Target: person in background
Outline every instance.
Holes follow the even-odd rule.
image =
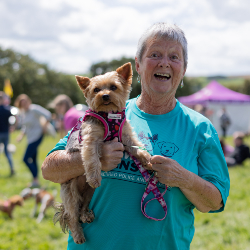
[[[65,136],[66,132],[67,131],[72,129],[77,122],[78,119],[85,114],[85,112],[88,108],[87,106],[82,104],[78,104],[74,106],[72,100],[67,95],[61,94],[63,95],[58,95],[47,107],[54,108],[56,113],[59,118],[59,129],[61,137]]]
[[[231,122],[229,115],[227,114],[226,109],[224,106],[220,112],[219,117],[219,119],[221,128],[223,133],[223,137],[225,138],[227,134],[228,127],[230,126]]]
[[[64,117],[66,112],[73,107],[73,103],[70,97],[64,94],[59,94],[61,95],[56,96],[53,101],[48,104],[48,107],[54,109],[57,116],[56,128],[59,133],[61,138],[65,136],[66,134],[66,130],[64,124]]]
[[[179,86],[183,86],[182,80],[187,68],[187,43],[184,32],[176,25],[164,23],[156,23],[144,32],[138,43],[135,63],[142,89],[141,95],[128,101],[126,107],[126,116],[138,137],[143,139],[147,138],[145,148],[152,151],[150,161],[154,175],[153,180],[162,194],[166,184],[168,188],[162,198],[167,203],[154,201],[149,203],[146,210],[147,216],[141,210],[141,200],[145,190],[146,183],[140,170],[141,169],[124,150],[124,145],[115,138],[111,141],[105,142],[101,152],[102,174],[101,186],[96,189],[89,206],[97,217],[91,224],[85,223],[81,224],[87,241],[81,245],[75,244],[70,234],[68,240],[68,250],[84,249],[99,250],[121,250],[134,249],[176,250],[190,249],[190,245],[194,235],[194,219],[193,209],[197,208],[200,212],[221,212],[225,207],[230,185],[228,170],[217,133],[209,120],[205,117],[181,104],[175,97],[176,91]],[[65,149],[68,136],[66,136],[49,153],[42,166],[43,178],[58,183],[63,183],[71,179],[84,174],[83,161],[79,152],[68,153]],[[146,202],[155,197],[151,191],[145,201]]]
[[[227,164],[228,168],[229,167],[237,165],[242,165],[242,164],[246,159],[250,157],[249,147],[248,146],[244,144],[244,139],[245,135],[243,132],[237,131],[235,133],[234,131],[233,138],[235,147],[234,150],[229,156],[225,157]]]
[[[39,187],[38,173],[37,156],[38,147],[41,143],[43,138],[44,131],[44,127],[42,125],[40,121],[41,117],[44,117],[49,124],[51,117],[51,113],[47,110],[39,105],[33,104],[30,98],[25,94],[20,94],[16,99],[14,104],[20,111],[21,121],[22,125],[21,132],[17,138],[17,141],[20,142],[26,134],[27,138],[28,144],[23,160],[28,167],[33,177],[32,184],[31,182],[30,187]]]
[[[84,116],[85,112],[88,108],[89,107],[83,104],[77,104],[77,105],[68,110],[65,114],[64,119],[64,127],[66,131],[70,130],[75,126],[77,122],[80,117]]]
[[[13,165],[13,162],[11,153],[8,151],[9,135],[10,128],[9,119],[12,115],[10,110],[10,106],[8,105],[9,106],[4,105],[7,98],[6,94],[4,92],[0,91],[0,143],[3,143],[4,147],[4,151],[8,161],[10,168],[10,176],[14,175],[15,173]]]
[[[224,138],[220,138],[220,142],[222,149],[223,152],[225,157],[231,155],[233,153],[234,149],[234,147],[226,143],[225,144]]]

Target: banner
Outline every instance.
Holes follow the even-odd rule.
[[[5,79],[4,84],[4,89],[3,90],[7,96],[8,95],[11,99],[13,96],[13,90],[9,79]]]

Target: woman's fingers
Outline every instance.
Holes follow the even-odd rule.
[[[111,170],[117,167],[117,166],[121,161],[121,159],[123,156],[124,147],[122,143],[118,142],[118,138],[115,138],[111,141],[105,142],[103,147],[103,151],[101,159],[102,166],[102,170],[107,171]]]
[[[160,182],[168,186],[177,187],[181,187],[184,185],[185,187],[188,180],[187,170],[182,167],[179,163],[174,160],[170,158],[157,155],[158,156],[153,156],[151,157],[152,169],[156,172],[155,176],[157,177]]]

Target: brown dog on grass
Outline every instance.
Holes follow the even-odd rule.
[[[15,195],[6,200],[5,201],[1,200],[0,201],[0,210],[3,212],[8,214],[9,218],[13,218],[12,214],[14,209],[16,205],[22,206],[23,204],[23,199],[22,197],[18,195]]]
[[[80,131],[73,131],[69,137],[66,149],[69,152],[81,151],[85,175],[73,179],[61,185],[61,194],[62,204],[57,204],[56,207],[58,210],[54,217],[54,222],[59,221],[64,232],[69,229],[76,244],[81,244],[86,241],[79,220],[85,223],[91,223],[94,219],[94,214],[88,207],[95,190],[95,189],[101,185],[101,173],[102,165],[100,161],[102,154],[102,150],[104,142],[105,128],[104,124],[98,119],[92,116],[88,116],[82,124]],[[115,71],[109,72],[105,74],[94,77],[90,79],[86,77],[76,76],[77,82],[82,91],[91,110],[99,114],[103,112],[107,114],[112,112],[111,119],[116,119],[124,109],[131,90],[132,78],[132,68],[131,63],[126,63]],[[123,127],[121,135],[125,150],[135,156],[141,162],[144,167],[149,169],[151,166],[149,163],[150,155],[147,151],[134,148],[130,146],[144,147],[143,145],[137,138],[128,121],[124,120]],[[83,141],[79,144],[78,140],[79,134]]]

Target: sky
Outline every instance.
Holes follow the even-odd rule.
[[[29,55],[38,62],[48,64],[51,69],[72,74],[87,73],[91,65],[106,60],[118,59],[123,56],[130,57],[135,56],[138,41],[143,32],[150,26],[157,22],[167,22],[177,24],[185,33],[188,43],[188,64],[186,76],[205,76],[224,75],[231,76],[250,75],[250,0],[101,0],[0,0],[0,46],[4,49],[11,48],[18,52]]]

